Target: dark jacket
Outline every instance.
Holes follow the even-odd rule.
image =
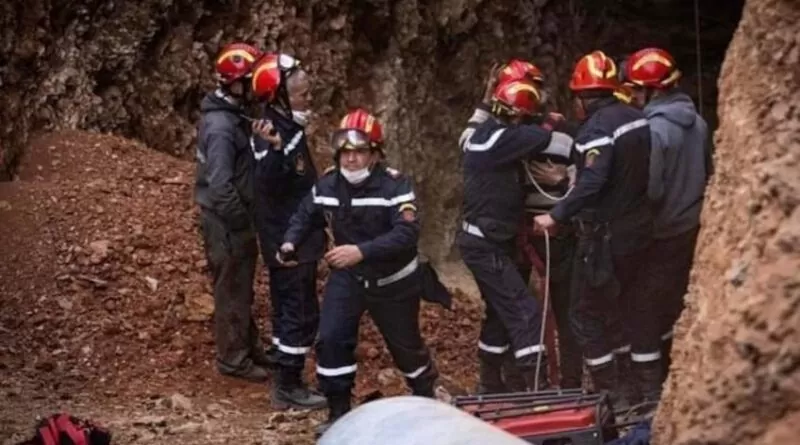
[[[587,112],[588,117],[580,128],[575,140],[575,151],[579,154],[577,184],[568,197],[556,205],[550,213],[557,222],[566,222],[576,215],[583,220],[591,220],[608,224],[612,237],[611,247],[614,254],[623,254],[647,247],[652,239],[652,226],[653,222],[652,207],[647,195],[649,169],[650,133],[647,121],[642,111],[620,102],[614,98],[604,98],[591,104]]]
[[[260,238],[265,260],[271,266],[279,266],[275,256],[282,242],[291,217],[317,181],[318,175],[308,146],[304,128],[289,118],[270,108],[265,108],[265,118],[271,119],[283,142],[283,150],[275,151],[264,139],[254,135],[254,151],[256,162],[256,223]],[[322,256],[324,245],[323,221],[319,219],[298,251],[298,261],[303,262],[317,261]]]
[[[657,203],[657,215],[654,225],[655,238],[666,238],[678,235],[699,226],[703,199],[708,177],[711,171],[707,124],[697,112],[694,104],[689,96],[679,91],[666,96],[657,98],[648,103],[644,110],[650,125],[651,143],[650,175],[648,192],[651,199]]]
[[[356,244],[364,256],[363,261],[350,269],[355,274],[368,280],[384,278],[396,273],[417,259],[417,244],[420,228],[420,223],[417,216],[416,199],[410,179],[394,170],[378,164],[365,182],[356,186],[350,184],[342,177],[337,169],[332,169],[320,179],[309,195],[305,198],[290,222],[284,240],[298,246],[303,243],[314,226],[314,219],[322,215],[332,231],[335,245]]]
[[[527,160],[537,154],[545,152],[550,147],[551,133],[537,125],[506,125],[492,117],[482,123],[472,126],[473,130],[461,141],[461,147],[464,153],[463,162],[464,190],[463,218],[465,222],[478,227],[488,240],[501,244],[505,243],[516,237],[523,214],[524,194],[521,179],[522,161]]]
[[[250,143],[250,123],[241,117],[241,108],[225,100],[219,91],[206,95],[201,104],[201,118],[198,129],[198,138],[196,156],[197,165],[195,187],[195,200],[203,209],[216,215],[232,230],[240,230],[252,227],[254,204],[254,160]]]

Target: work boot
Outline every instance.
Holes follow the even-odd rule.
[[[435,398],[435,384],[439,375],[438,371],[432,361],[431,363],[423,373],[415,378],[406,378],[407,384],[412,391],[412,395],[430,398]]]
[[[302,380],[301,373],[303,369],[296,369],[283,367],[275,373],[275,382],[271,396],[273,408],[280,410],[285,410],[291,408],[300,409],[317,410],[327,407],[327,400],[321,395],[309,389]]]
[[[525,381],[526,386],[530,392],[535,392],[544,391],[550,389],[550,384],[548,376],[548,361],[546,355],[542,355],[541,358],[537,373],[536,359],[531,363],[524,366],[518,366],[518,368],[521,372]]]
[[[662,385],[662,364],[660,358],[659,360],[644,362],[632,362],[632,368],[640,398],[640,402],[657,402],[660,400]]]
[[[250,365],[242,369],[229,369],[218,366],[218,370],[222,375],[254,382],[263,382],[267,380],[269,376],[269,371],[261,366],[256,365],[251,362]]]
[[[615,361],[610,362],[594,366],[589,366],[589,370],[591,377],[595,393],[607,392],[613,410],[617,411],[621,409],[618,405],[622,406],[629,402],[623,401],[618,386],[617,369]]]
[[[611,401],[615,410],[619,411],[623,410],[627,410],[631,408],[637,398],[636,389],[636,383],[631,368],[631,360],[629,352],[622,354],[615,354],[615,360],[617,369],[616,376],[616,391],[617,389],[616,400]]]
[[[527,389],[527,385],[524,377],[517,364],[513,353],[509,351],[503,357],[502,371],[503,381],[508,392],[525,392]]]
[[[274,369],[278,366],[278,349],[271,345],[269,348],[265,350],[260,347],[254,347],[251,351],[250,357],[254,364],[265,368]]]
[[[476,390],[476,394],[491,394],[508,392],[508,389],[504,383],[503,378],[503,373],[502,362],[498,356],[495,360],[483,357],[481,354],[479,357],[479,381]]]
[[[321,436],[340,418],[350,411],[351,407],[350,393],[349,392],[345,394],[326,394],[329,408],[327,421],[317,426],[315,433],[317,438]]]

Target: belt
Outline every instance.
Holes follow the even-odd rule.
[[[479,227],[476,226],[465,221],[463,222],[462,223],[462,228],[465,232],[478,237],[482,238],[486,238],[484,234]]]
[[[375,287],[383,287],[401,280],[409,276],[416,271],[419,265],[419,258],[417,255],[413,260],[396,272],[388,276],[382,278],[371,280],[364,279],[363,281],[365,289],[371,287],[369,283],[374,283]]]

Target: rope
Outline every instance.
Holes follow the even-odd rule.
[[[702,79],[702,62],[701,49],[700,26],[699,0],[694,0],[695,31],[697,66],[697,79],[698,101],[699,114],[703,116],[703,102]]]
[[[534,186],[538,192],[547,198],[553,201],[558,202],[566,198],[571,192],[574,188],[574,185],[570,187],[562,197],[556,197],[545,192],[540,186],[531,173],[527,164],[525,164],[524,169],[527,176],[530,181]]]
[[[540,332],[539,345],[544,345],[544,340],[545,336],[549,299],[550,267],[550,238],[549,233],[545,228],[544,232],[545,242],[545,278],[542,317],[541,327]],[[538,353],[535,371],[535,375],[534,392],[538,392],[539,386],[539,379],[544,351]]]

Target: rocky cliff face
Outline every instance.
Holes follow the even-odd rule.
[[[423,204],[429,250],[444,255],[460,201],[458,153],[455,141],[475,99],[480,95],[483,74],[491,61],[516,55],[532,57],[554,78],[569,72],[573,51],[563,47],[565,21],[571,14],[572,2],[452,0],[421,2],[416,0],[252,1],[224,1],[150,0],[137,3],[81,0],[65,6],[47,0],[7,1],[0,8],[0,88],[6,104],[0,111],[0,138],[7,165],[14,165],[31,131],[55,128],[84,128],[136,137],[156,149],[191,157],[197,104],[205,91],[212,87],[211,65],[221,44],[238,38],[298,55],[317,80],[314,90],[317,119],[311,130],[317,151],[325,155],[328,130],[348,106],[367,105],[386,121],[391,163],[415,176]]]
[[[688,307],[679,322],[674,353],[676,357],[656,425],[659,433],[655,444],[673,445],[782,444],[796,442],[800,429],[800,267],[800,119],[800,78],[797,68],[800,58],[800,9],[794,0],[748,0],[741,22],[728,52],[720,80],[720,127],[716,134],[718,171],[708,193]]]

